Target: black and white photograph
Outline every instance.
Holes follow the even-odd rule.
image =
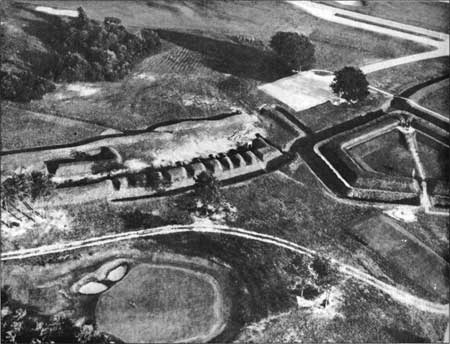
[[[305,343],[449,343],[450,253],[449,249],[450,203],[450,0],[0,0],[0,84],[1,344]]]

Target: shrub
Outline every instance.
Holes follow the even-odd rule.
[[[55,89],[55,85],[50,81],[34,74],[28,71],[20,72],[10,72],[0,71],[0,77],[1,81],[0,86],[0,99],[7,99],[21,102],[25,102],[34,99],[40,99],[45,93],[53,91]]]
[[[335,72],[335,77],[331,85],[331,87],[334,93],[348,101],[355,102],[360,101],[366,98],[369,94],[368,88],[369,84],[365,76],[361,70],[357,68],[347,66],[340,70]]]
[[[271,39],[270,44],[271,48],[277,53],[290,69],[298,70],[311,68],[315,61],[314,55],[315,53],[315,48],[307,36],[293,32],[277,32]]]
[[[1,197],[2,203],[16,203],[17,200],[31,200],[33,201],[39,198],[49,196],[52,192],[55,186],[55,184],[51,181],[49,176],[39,171],[34,171],[30,173],[24,173],[14,174],[5,179],[1,184]]]

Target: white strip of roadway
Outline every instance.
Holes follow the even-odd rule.
[[[436,48],[431,51],[392,59],[379,62],[361,67],[361,69],[365,74],[407,63],[449,55],[449,35],[447,34],[422,28],[393,21],[338,8],[319,3],[308,1],[296,1],[288,0],[287,2],[318,18],[344,25],[408,40]],[[344,18],[336,15],[345,15],[350,18]],[[400,31],[398,30],[405,30],[409,32]],[[354,17],[355,20],[349,19]],[[388,28],[383,26],[390,26]]]
[[[205,233],[227,235],[233,236],[270,244],[310,257],[319,256],[319,253],[315,251],[289,241],[274,236],[226,226],[213,224],[204,225],[200,224],[194,224],[192,225],[176,225],[152,228],[123,233],[114,234],[56,245],[51,245],[28,249],[24,249],[2,253],[1,256],[1,261],[17,260],[50,254],[67,252],[83,248],[92,247],[132,239],[180,233]],[[449,305],[441,304],[422,299],[394,286],[379,280],[372,276],[356,268],[333,259],[330,261],[337,266],[341,273],[347,275],[375,288],[387,294],[397,301],[408,306],[413,307],[421,311],[444,315],[448,317],[449,313]]]

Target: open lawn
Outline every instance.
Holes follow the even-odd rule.
[[[221,328],[223,321],[221,311],[222,301],[217,289],[216,282],[212,277],[189,270],[176,267],[141,264],[133,268],[123,280],[119,282],[100,297],[96,310],[96,321],[99,330],[109,333],[127,342],[138,343],[184,341],[200,341],[214,337]]]
[[[449,73],[449,61],[447,56],[438,58],[420,61],[406,64],[368,74],[367,78],[371,85],[394,94],[399,94],[414,86],[435,78],[450,74]]]
[[[368,0],[366,6],[350,6],[341,4],[337,1],[329,1],[323,2],[329,5],[356,12],[399,22],[432,30],[448,33],[449,29],[450,15],[450,5],[447,3],[436,1],[386,1]]]

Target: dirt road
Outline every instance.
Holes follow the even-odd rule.
[[[310,257],[319,256],[319,253],[308,248],[275,236],[245,230],[240,228],[235,228],[211,223],[207,224],[177,225],[159,227],[123,233],[113,234],[64,244],[44,246],[28,249],[6,252],[1,254],[1,261],[21,260],[26,258],[66,252],[88,247],[93,247],[115,242],[126,240],[163,235],[171,235],[179,233],[204,233],[228,235],[270,244]],[[422,299],[394,286],[379,280],[372,276],[356,268],[333,259],[331,261],[339,270],[343,274],[351,277],[367,285],[369,285],[387,294],[398,302],[408,306],[413,307],[421,311],[449,316],[449,306]]]

